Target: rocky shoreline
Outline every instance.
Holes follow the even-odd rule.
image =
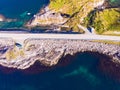
[[[67,3],[62,7],[58,10],[57,10],[51,6],[51,2],[55,2],[54,1],[50,1],[50,4],[47,6],[41,9],[40,12],[39,12],[33,16],[33,17],[25,26],[29,28],[40,27],[49,26],[51,26],[52,29],[62,30],[62,28],[64,28],[68,30],[69,30],[73,29],[74,30],[74,27],[76,27],[78,23],[79,24],[83,24],[84,20],[88,15],[88,14],[96,8],[98,9],[102,9],[106,8],[102,5],[107,1],[105,0],[95,0],[94,2],[90,1],[81,1],[77,3],[79,3],[78,5],[80,6],[74,6],[74,5],[72,6],[66,5]],[[67,9],[72,7],[76,8],[72,11],[72,14],[68,13],[68,12],[72,10]],[[74,18],[75,18],[76,18],[76,16],[80,18],[78,18],[74,20]],[[78,28],[77,26],[77,28],[75,28],[76,30]],[[61,1],[60,5],[62,3]],[[79,9],[78,10],[78,11],[75,10]],[[49,29],[51,27],[47,28]],[[63,7],[66,6],[68,7]],[[76,14],[79,13],[78,15]],[[72,1],[71,3],[73,3]],[[83,2],[83,6],[82,4]],[[75,21],[75,25],[74,23]],[[54,28],[55,27],[57,28]]]
[[[85,33],[83,28],[79,28],[78,24],[79,25],[80,25],[87,28],[89,32],[93,27],[96,33],[97,34],[104,34],[104,32],[109,31],[107,32],[111,31],[116,30],[114,31],[119,31],[119,18],[116,17],[119,16],[119,5],[113,5],[116,3],[120,4],[119,3],[118,1],[114,1],[112,2],[109,0],[93,0],[86,1],[88,0],[80,1],[68,1],[66,0],[63,2],[55,0],[50,0],[50,4],[41,9],[38,13],[33,16],[33,18],[28,21],[28,23],[24,26],[30,29],[38,28],[42,28],[46,27],[52,31],[61,31],[63,30],[68,31],[72,30],[72,31],[81,33]],[[109,20],[108,16],[107,15],[114,19]],[[113,26],[111,26],[115,28],[114,29],[110,27],[111,23],[112,23]],[[118,24],[117,24],[113,22],[118,22]],[[118,35],[116,34],[114,33],[114,35]],[[117,26],[117,30],[116,28]],[[118,19],[115,19],[116,18]],[[108,34],[109,36],[109,33]]]
[[[54,66],[57,64],[58,64],[59,60],[67,55],[73,55],[79,52],[81,53],[88,52],[97,52],[102,55],[105,55],[111,58],[111,61],[117,64],[120,64],[120,46],[108,44],[101,43],[84,40],[72,40],[48,39],[28,39],[24,41],[24,45],[22,47],[19,45],[16,46],[16,44],[14,40],[5,38],[1,38],[3,39],[0,39],[0,65],[10,68],[22,69],[26,69],[32,66],[37,61],[41,63],[41,65],[49,67]]]
[[[34,18],[33,21],[32,19],[30,23],[29,21],[27,25],[31,27],[37,26],[41,26],[52,25],[61,25],[65,23],[68,19],[68,17],[65,18],[61,13],[57,13],[53,10],[50,10],[48,6],[44,7],[46,8],[42,8],[44,9],[40,11],[42,12],[36,14],[35,16],[34,14]]]

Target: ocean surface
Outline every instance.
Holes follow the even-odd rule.
[[[0,90],[120,90],[120,71],[116,69],[116,65],[112,64],[109,60],[108,58],[102,58],[95,55],[97,54],[86,53],[80,54],[80,53],[73,56],[69,56],[60,61],[59,64],[54,67],[47,67],[41,66],[38,62],[30,68],[26,70],[17,70],[5,68],[1,66],[0,67]],[[49,0],[0,0],[0,14],[4,15],[7,18],[11,19],[15,19],[17,21],[0,23],[0,28],[11,28],[15,27],[19,28],[20,27],[36,13],[41,9],[39,8],[41,8],[49,3]],[[28,17],[27,13],[31,13],[30,17],[29,15]]]
[[[25,25],[27,21],[28,22],[33,16],[35,14],[38,12],[39,12],[40,8],[44,7],[44,6],[49,4],[49,0],[0,0],[0,15],[6,16],[4,17],[8,20],[4,22],[0,22],[0,28],[4,29],[9,28],[17,28],[17,29],[21,28],[25,28],[24,25],[24,23]],[[110,2],[113,6],[120,5],[120,0],[109,0]]]
[[[59,64],[55,67],[50,68],[44,67],[39,65],[38,62],[31,68],[27,70],[19,71],[21,70],[15,70],[5,69],[1,67],[0,68],[0,90],[120,90],[120,81],[118,80],[118,76],[117,78],[112,76],[111,74],[115,72],[108,73],[104,72],[110,69],[109,68],[105,66],[108,65],[105,63],[109,63],[109,60],[108,60],[104,58],[104,60],[99,58],[94,54],[89,53],[85,53],[81,54],[80,53],[73,56],[68,56],[59,62]],[[110,64],[109,65],[110,67]],[[113,68],[114,70],[114,67]],[[119,71],[118,72],[119,74]]]
[[[49,2],[49,0],[0,0],[0,15],[6,16],[4,17],[7,18],[9,22],[0,22],[0,28],[19,28],[23,27],[23,26],[31,17],[38,12],[39,12],[40,8],[41,8],[48,4]]]

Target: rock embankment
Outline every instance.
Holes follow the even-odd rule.
[[[22,48],[18,46],[16,46],[15,41],[14,41],[11,39],[0,39],[0,65],[7,67],[15,68],[20,69],[24,69],[28,68],[32,65],[37,61],[38,61],[42,64],[46,66],[52,66],[56,65],[61,58],[64,57],[69,54],[72,55],[73,55],[78,52],[87,52],[85,51],[94,52],[98,52],[98,53],[106,55],[110,57],[112,61],[116,63],[120,63],[120,46],[107,44],[95,42],[84,40],[69,40],[51,39],[28,39],[24,41],[24,46]]]

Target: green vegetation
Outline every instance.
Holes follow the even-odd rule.
[[[115,9],[111,9],[113,8],[109,9],[105,9],[107,10],[97,12],[95,18],[93,25],[95,28],[98,34],[101,34],[107,31],[116,31],[120,32],[120,12],[117,8]]]
[[[50,5],[49,4],[50,9],[55,10],[57,12],[64,13],[70,15],[71,17],[66,24],[67,25],[69,25],[74,31],[83,33],[83,31],[79,29],[77,25],[81,23],[82,23],[82,21],[87,15],[90,11],[94,9],[93,4],[94,0],[51,0]]]
[[[7,60],[14,60],[19,57],[22,56],[20,57],[24,57],[25,53],[24,55],[24,50],[22,49],[19,50],[15,47],[14,49],[7,51],[6,55],[5,55]]]
[[[100,34],[115,35],[115,33],[118,32],[120,33],[120,8],[112,8],[101,10],[96,10],[95,12],[94,8],[94,4],[100,2],[100,0],[95,0],[97,1],[93,0],[51,0],[50,3],[49,8],[53,10],[55,10],[55,12],[67,14],[71,16],[70,18],[65,24],[69,26],[74,31],[83,33],[83,31],[79,29],[77,25],[80,24],[87,27],[87,26],[91,26],[94,27],[97,33]],[[108,0],[111,5],[116,6],[120,4],[120,0]],[[114,32],[115,30],[116,32]]]
[[[86,5],[86,3],[95,1],[93,0],[51,0],[50,4],[50,8],[56,10],[54,11],[65,13],[71,15],[72,15],[77,12],[79,12],[79,10],[84,6],[82,5]]]
[[[108,44],[120,45],[120,42],[119,41],[115,41],[103,40],[93,40],[93,42],[98,42]]]

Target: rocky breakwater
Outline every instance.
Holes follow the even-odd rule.
[[[14,40],[10,39],[0,39],[0,65],[11,68],[23,69],[27,69],[28,68],[32,65],[34,65],[35,62],[38,61],[43,65],[48,66],[53,66],[57,64],[62,57],[64,57],[69,54],[72,55],[73,55],[79,52],[81,53],[89,51],[90,52],[98,52],[99,54],[103,54],[110,57],[112,62],[118,64],[120,64],[120,46],[107,44],[95,42],[83,40],[69,40],[51,39],[28,39],[24,41],[24,43],[23,47],[19,47],[19,45],[16,46],[16,44]]]

